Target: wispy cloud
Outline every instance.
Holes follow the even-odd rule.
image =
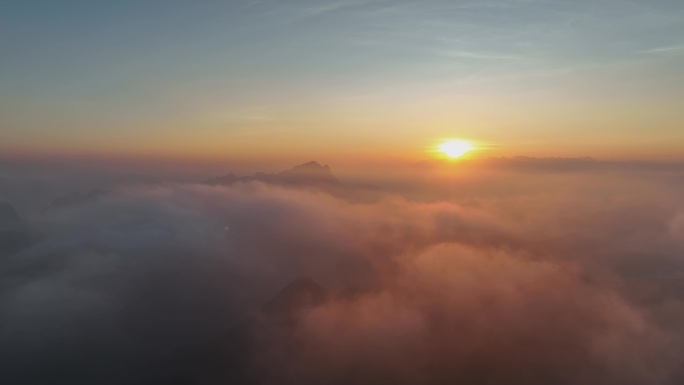
[[[443,50],[438,52],[439,55],[451,58],[479,59],[488,60],[517,60],[523,58],[522,56],[492,52],[482,52],[462,50]]]
[[[362,6],[372,3],[377,0],[348,0],[346,1],[339,1],[313,5],[302,9],[303,13],[308,16],[316,16],[328,13],[333,12],[346,8]]]
[[[671,53],[680,52],[684,51],[684,44],[679,44],[681,45],[676,45],[659,47],[646,50],[640,51],[640,53],[645,54],[660,54]]]

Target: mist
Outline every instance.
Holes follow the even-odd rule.
[[[675,165],[530,158],[454,164],[421,164],[349,180],[315,162],[281,173],[232,175],[230,167],[210,180],[198,174],[176,178],[159,175],[155,180],[115,177],[105,173],[93,179],[66,168],[46,179],[47,171],[17,172],[6,166],[0,195],[8,207],[2,210],[0,277],[0,381],[10,384],[70,383],[127,384],[132,383],[391,384],[677,384],[684,380],[682,365],[684,306],[684,168]],[[52,200],[71,190],[78,193],[74,199]],[[95,187],[103,191],[86,199]]]

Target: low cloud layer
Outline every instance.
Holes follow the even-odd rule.
[[[681,371],[684,276],[684,206],[680,173],[670,170],[659,172],[601,170],[555,173],[492,170],[456,179],[424,175],[419,188],[376,191],[373,199],[350,199],[351,189],[342,195],[315,188],[279,186],[256,181],[241,181],[228,185],[181,184],[120,186],[97,200],[27,218],[33,244],[4,257],[0,265],[0,365],[11,383],[151,383],[178,368],[177,356],[217,340],[259,309],[296,277],[308,277],[330,292],[325,301],[297,311],[285,338],[256,326],[257,337],[241,359],[257,383],[536,384],[677,384],[684,378]],[[194,373],[188,383],[199,383]]]

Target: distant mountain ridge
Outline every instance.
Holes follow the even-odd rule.
[[[298,188],[313,189],[325,192],[345,200],[357,202],[377,201],[384,193],[383,189],[372,184],[342,182],[335,177],[328,165],[323,165],[315,161],[311,161],[277,173],[267,173],[259,172],[250,176],[238,176],[232,173],[206,180],[204,184],[215,186],[229,186],[237,183],[258,182],[289,188]]]
[[[413,167],[424,168],[440,167],[454,163],[462,165],[504,170],[541,172],[572,172],[604,170],[640,170],[679,171],[684,170],[684,163],[670,162],[662,162],[631,160],[622,161],[614,160],[601,160],[590,157],[543,157],[516,156],[512,157],[495,157],[449,160],[441,160],[435,159],[422,161],[414,164]]]
[[[334,177],[328,165],[322,165],[315,161],[311,161],[281,172],[272,174],[259,172],[251,176],[246,176],[240,177],[232,173],[219,177],[209,179],[204,183],[212,185],[225,185],[240,182],[259,181],[272,184],[295,185],[317,185],[321,184],[330,185],[335,185],[340,184],[339,180]]]

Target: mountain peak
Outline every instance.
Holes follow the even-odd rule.
[[[287,171],[295,172],[317,173],[329,175],[332,175],[329,165],[322,165],[315,161],[311,161],[306,163],[296,166]]]
[[[339,180],[333,175],[329,166],[321,164],[315,161],[310,161],[281,172],[272,174],[268,173],[258,172],[252,176],[248,176],[240,177],[234,174],[228,174],[222,177],[208,179],[205,183],[212,185],[228,185],[239,182],[259,181],[267,183],[294,186],[309,186],[328,187],[341,184]]]
[[[296,166],[297,167],[301,167],[320,168],[330,168],[326,165],[324,166],[319,163],[315,161],[309,161],[309,162]]]
[[[314,182],[337,183],[339,182],[333,175],[329,166],[327,165],[322,165],[315,161],[311,161],[306,163],[296,166],[291,169],[282,172],[278,175],[294,182]]]

